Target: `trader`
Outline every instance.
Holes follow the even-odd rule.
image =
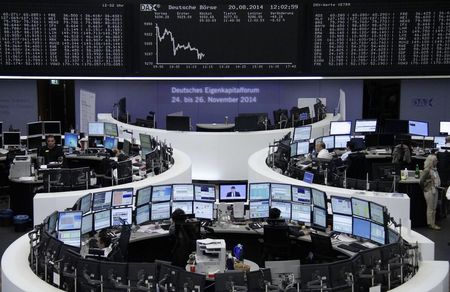
[[[345,151],[341,156],[341,160],[343,161],[347,161],[346,160],[351,153],[353,152],[355,147],[354,148],[354,143],[352,141],[348,141],[346,147],[347,145],[346,149],[346,153]]]
[[[330,154],[326,148],[326,146],[324,142],[317,142],[315,146],[316,151],[317,155],[317,158],[322,159],[327,159],[331,160],[332,159],[332,155]]]
[[[59,158],[63,158],[65,156],[61,147],[56,145],[55,137],[52,135],[48,135],[46,138],[46,146],[42,147],[39,154],[40,156],[44,157],[44,164],[48,164],[52,162],[58,162]]]

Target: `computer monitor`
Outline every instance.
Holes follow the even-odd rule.
[[[434,144],[436,144],[436,147],[439,148],[444,147],[446,143],[446,137],[442,137],[436,136],[434,138]]]
[[[331,203],[333,215],[334,214],[352,215],[352,207],[351,198],[332,196],[331,197]]]
[[[330,135],[349,135],[351,134],[352,122],[350,121],[331,121],[330,124]]]
[[[109,150],[117,149],[118,147],[118,139],[116,138],[107,136],[107,137],[104,138],[104,140],[103,144],[105,149],[111,149]]]
[[[172,192],[173,192],[172,196],[172,200],[175,201],[193,201],[194,199],[194,186],[191,184],[175,184],[174,183]]]
[[[349,234],[352,234],[353,230],[352,221],[352,216],[349,216],[337,214],[333,214],[333,231]]]
[[[386,119],[384,125],[384,133],[393,134],[404,134],[408,133],[408,121],[406,120]]]
[[[172,192],[172,185],[162,185],[160,186],[153,186],[152,191],[152,200],[151,198],[152,203],[159,202],[169,201],[171,200]]]
[[[124,139],[123,144],[123,149],[122,149],[125,155],[129,156],[131,153],[131,142],[126,139]]]
[[[195,184],[194,187],[195,200],[198,201],[212,201],[214,202],[216,200],[215,187],[214,185]]]
[[[27,130],[28,136],[33,136],[38,135],[42,136],[43,134],[43,126],[42,122],[32,122],[27,124]]]
[[[64,136],[64,146],[70,148],[74,149],[77,148],[78,142],[78,134],[74,133],[65,133]]]
[[[268,218],[269,216],[269,211],[270,207],[269,200],[265,200],[263,201],[250,201],[249,203],[249,207],[250,219],[255,219]]]
[[[353,217],[353,235],[359,237],[367,239],[370,239],[371,231],[371,223],[370,221],[355,217]]]
[[[100,122],[91,122],[89,123],[88,124],[88,135],[90,136],[92,135],[97,136],[101,136],[105,135],[104,130],[104,123]]]
[[[299,202],[306,203],[310,204],[311,200],[311,189],[306,187],[298,186],[294,186],[294,185],[291,187],[292,191],[292,201],[295,202]]]
[[[91,211],[92,201],[92,196],[90,193],[80,198],[78,209],[79,210],[84,214]]]
[[[373,241],[378,243],[382,245],[386,244],[386,230],[384,226],[373,222],[371,222],[370,233],[370,239]]]
[[[280,213],[282,219],[289,220],[291,219],[291,202],[275,201],[271,201],[271,208],[276,208],[280,210],[281,211],[281,215]]]
[[[108,136],[117,137],[118,137],[118,131],[117,124],[113,123],[105,122],[104,125],[104,135]]]
[[[40,149],[43,145],[42,136],[40,135],[38,136],[33,136],[35,137],[28,136],[27,139],[27,149],[29,150],[33,150]]]
[[[347,141],[348,143],[351,139],[351,136],[349,135],[336,135],[335,137],[335,141],[334,148],[341,148],[339,149],[346,148],[347,146]]]
[[[314,173],[306,171],[304,173],[303,180],[304,182],[309,183],[313,183],[314,177]]]
[[[193,214],[193,201],[176,201],[172,202],[172,212],[176,210],[176,209],[180,209],[184,211],[185,214]]]
[[[190,117],[188,116],[166,116],[166,128],[167,130],[186,131],[190,131],[191,122],[190,121]]]
[[[93,214],[91,213],[92,214],[87,214],[82,217],[81,232],[82,235],[89,233],[93,231]]]
[[[377,120],[357,120],[355,121],[355,125],[354,132],[357,133],[376,133],[377,131]]]
[[[105,228],[109,228],[111,225],[111,213],[109,208],[108,210],[106,210],[94,213],[94,230],[97,231]]]
[[[127,188],[125,189],[116,189],[112,191],[112,205],[113,207],[124,206],[132,205],[133,201],[133,188]]]
[[[369,204],[369,202],[364,200],[358,199],[354,197],[351,198],[352,204],[352,208],[353,216],[356,216],[365,218],[370,219]]]
[[[326,219],[327,213],[326,209],[319,208],[315,206],[313,208],[313,220],[312,224],[314,228],[316,228],[320,230],[325,230],[327,226],[326,225]]]
[[[139,225],[146,223],[150,221],[150,206],[148,203],[147,205],[143,205],[138,207],[136,207],[136,213],[135,222],[138,226]]]
[[[61,135],[61,123],[58,121],[44,121],[43,124],[44,135]]]
[[[297,142],[296,151],[296,156],[305,155],[309,153],[309,142],[307,141],[303,142]]]
[[[311,223],[311,206],[310,204],[292,203],[291,206],[291,220],[297,221],[303,223]]]
[[[327,204],[326,202],[327,198],[326,197],[326,193],[324,192],[313,188],[312,191],[312,199],[313,205],[318,207],[326,209],[327,208]]]
[[[291,143],[290,146],[290,157],[296,157],[297,155],[297,142],[293,142],[295,143]]]
[[[219,189],[219,201],[222,202],[243,202],[247,201],[247,184],[231,184],[227,183],[225,184],[220,184]]]
[[[151,206],[151,221],[157,221],[169,219],[171,216],[170,202],[168,201],[166,202],[152,203]]]
[[[408,132],[410,135],[427,136],[428,136],[428,122],[418,121],[409,120],[408,124],[409,128]]]
[[[270,183],[250,183],[249,186],[249,199],[250,201],[269,200],[270,198]]]
[[[385,214],[384,210],[385,208],[381,205],[377,204],[373,202],[370,202],[370,219],[378,223],[379,224],[384,225],[385,223]]]
[[[271,186],[271,199],[273,200],[286,201],[291,201],[292,198],[291,193],[291,186],[287,184],[278,184],[272,183]]]
[[[312,126],[308,125],[310,126],[304,126],[295,128],[294,130],[293,141],[299,141],[308,140],[311,138],[311,134]]]
[[[103,192],[93,193],[93,201],[92,210],[95,211],[96,211],[109,208],[111,207],[112,191],[105,191]]]
[[[52,234],[52,233],[56,231],[56,227],[58,219],[58,211],[56,211],[49,215],[48,220],[47,229],[48,233]]]
[[[438,131],[442,134],[448,134],[446,135],[450,134],[450,121],[440,121],[440,129],[439,127],[440,131]]]
[[[80,211],[66,211],[62,212],[59,212],[58,221],[58,231],[80,229],[81,227],[82,212]]]
[[[325,145],[325,148],[328,149],[333,149],[335,148],[334,143],[334,136],[324,136],[323,138],[322,136],[322,141]]]
[[[21,145],[20,140],[20,132],[3,132],[3,145],[6,146],[19,146]]]
[[[152,188],[153,187],[150,186],[137,190],[136,199],[136,207],[146,204],[148,204],[151,200]]]
[[[112,226],[129,225],[133,224],[132,223],[132,208],[130,207],[127,207],[123,208],[119,208],[111,209],[111,222]],[[120,219],[122,219],[124,223],[123,225]]]
[[[143,156],[144,155],[145,155],[153,150],[152,146],[151,137],[152,136],[140,133],[139,136],[140,140],[140,144]]]
[[[236,117],[235,118],[235,130],[238,131],[242,132],[247,131],[255,131],[259,130],[259,117],[256,113],[252,115],[240,115]]]
[[[64,243],[64,244],[72,246],[79,247],[81,246],[81,231],[79,230],[68,230],[66,231],[59,231],[58,234],[58,239]]]
[[[272,284],[279,287],[283,287],[287,281],[291,281],[295,283],[300,282],[300,266],[312,266],[310,265],[300,265],[300,260],[286,260],[282,261],[278,260],[277,261],[266,261],[264,264],[266,268],[270,269],[271,276],[272,280]],[[258,291],[266,291],[264,286],[263,289]],[[292,288],[296,291],[298,289]],[[288,291],[293,289],[286,289]],[[283,291],[284,289],[279,289]]]
[[[193,209],[196,218],[202,219],[213,220],[214,218],[214,203],[210,202],[194,201],[194,211]]]

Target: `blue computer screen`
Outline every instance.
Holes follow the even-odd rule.
[[[58,230],[68,230],[79,229],[81,228],[82,212],[80,211],[71,211],[69,212],[59,212],[58,225]]]
[[[249,204],[250,219],[268,218],[269,216],[269,210],[270,206],[268,200],[264,201],[251,201]]]
[[[409,134],[411,135],[428,136],[428,124],[427,122],[415,121],[410,120],[408,124],[409,128]]]
[[[214,185],[196,185],[194,186],[195,200],[198,201],[214,201],[216,200],[215,187]]]
[[[270,198],[270,183],[251,183],[253,184],[249,184],[249,187],[250,201],[267,200],[271,199]]]
[[[296,186],[292,186],[292,201],[295,202],[310,203],[311,201],[311,189],[306,187]]]
[[[370,239],[371,231],[371,227],[370,223],[372,222],[366,220],[354,217],[353,218],[353,235],[356,236],[368,239]]]
[[[292,197],[291,194],[291,186],[286,184],[271,184],[271,199],[273,200],[290,201]]]
[[[314,173],[305,171],[303,179],[304,182],[309,183],[313,183],[314,177]]]
[[[118,139],[113,137],[105,137],[104,140],[104,148],[112,150],[113,149],[117,149],[118,145]]]
[[[172,190],[172,186],[170,185],[165,185],[161,186],[153,186],[152,193],[152,202],[158,202],[169,201],[171,200]]]
[[[78,134],[72,133],[65,133],[64,138],[64,146],[67,147],[72,148],[76,148],[78,143]]]

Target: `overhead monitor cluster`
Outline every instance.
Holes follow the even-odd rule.
[[[119,0],[106,2],[97,0],[62,1],[44,0],[30,6],[27,1],[14,1],[0,9],[4,19],[0,25],[0,29],[3,33],[3,41],[0,48],[0,74],[10,76],[28,74],[36,76],[128,76],[144,77],[181,76],[336,76],[434,75],[446,74],[450,58],[448,37],[449,23],[439,16],[450,12],[450,5],[444,0],[435,1],[431,7],[426,0],[418,0],[405,2],[352,0],[342,3],[331,0],[309,0],[299,1],[285,0],[272,3],[265,1],[219,1],[191,0],[180,5],[176,2],[166,0],[150,3],[138,0],[127,1]],[[49,19],[54,19],[50,27],[40,25]],[[423,22],[416,14],[430,16]],[[430,42],[437,46],[427,46]]]

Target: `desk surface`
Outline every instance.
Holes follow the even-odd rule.
[[[231,129],[235,127],[235,124],[233,123],[223,124],[225,123],[200,123],[195,125],[197,126],[195,127],[211,130],[220,130]]]

